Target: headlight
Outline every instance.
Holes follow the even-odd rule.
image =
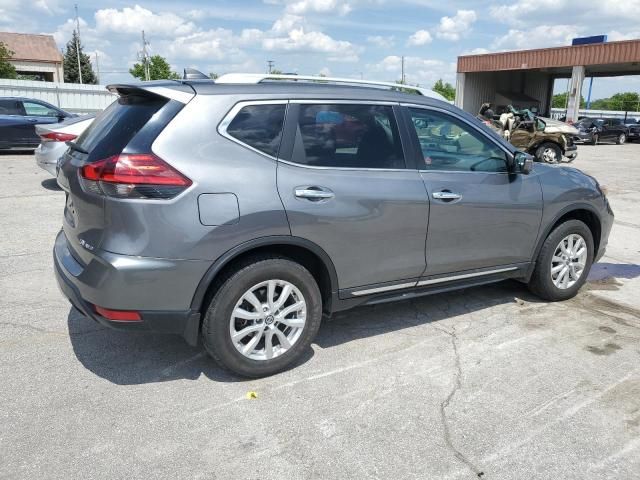
[[[608,195],[608,191],[609,191],[607,186],[605,185],[599,185],[599,188],[603,195],[606,196]]]

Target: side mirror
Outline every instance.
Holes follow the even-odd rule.
[[[529,174],[533,167],[534,157],[524,152],[519,151],[514,154],[512,158],[512,162],[508,166],[514,168],[510,168],[510,172],[515,173]]]

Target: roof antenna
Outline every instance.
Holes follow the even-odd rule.
[[[194,80],[209,79],[211,78],[198,70],[191,68],[184,68],[184,72],[183,77],[184,80]]]

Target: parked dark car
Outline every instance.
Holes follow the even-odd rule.
[[[550,302],[574,297],[588,276],[591,265],[603,255],[614,218],[604,191],[595,179],[574,168],[536,162],[462,110],[432,96],[362,87],[302,82],[224,83],[224,77],[213,81],[163,81],[109,86],[119,96],[69,147],[57,167],[57,181],[66,194],[62,225],[54,246],[55,271],[61,290],[84,315],[108,327],[180,334],[193,346],[200,340],[216,362],[239,374],[252,377],[269,375],[293,365],[307,351],[325,315],[362,305],[405,299],[513,278],[525,282],[536,295]]]
[[[628,129],[627,136],[627,141],[632,142],[632,141],[640,139],[640,121],[632,123],[627,123],[626,125]]]
[[[34,99],[18,97],[0,97],[0,150],[6,150],[35,149],[39,144],[41,139],[36,133],[35,129],[36,125],[57,123],[67,118],[75,115],[60,109],[46,102]]]
[[[624,144],[628,137],[628,128],[624,123],[622,119],[616,118],[592,118],[586,117],[573,125],[580,131],[574,140],[579,141],[595,145],[601,141],[612,142],[619,144]]]

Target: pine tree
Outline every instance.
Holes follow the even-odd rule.
[[[17,73],[14,66],[7,61],[15,53],[9,49],[3,42],[0,42],[0,78],[6,78],[13,79],[17,78]]]
[[[77,48],[79,45],[80,57],[80,62],[83,84],[96,84],[97,80],[91,64],[89,55],[85,54],[81,43],[79,42],[77,33],[74,29],[72,39],[67,43],[64,55],[64,81],[68,83],[80,83],[80,77],[78,73],[78,59]]]

